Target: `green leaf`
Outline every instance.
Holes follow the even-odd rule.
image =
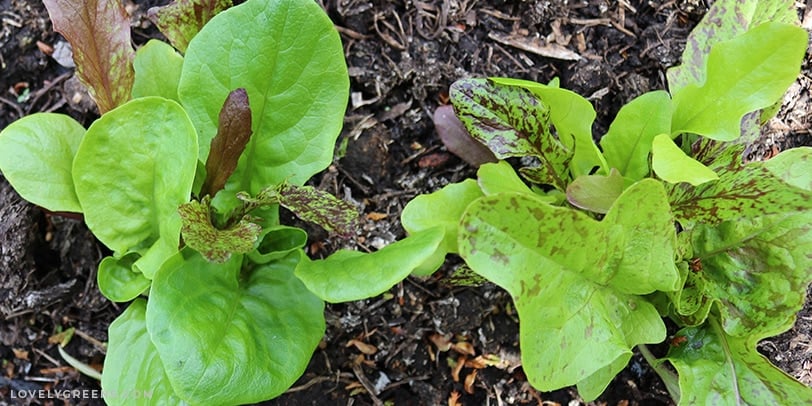
[[[774,163],[764,162],[753,162],[742,166],[736,158],[728,166],[718,167],[719,180],[695,187],[684,185],[672,185],[669,193],[675,215],[685,228],[691,228],[694,223],[704,223],[710,225],[718,224],[724,221],[753,218],[768,215],[776,215],[812,209],[812,191],[797,188],[785,183],[783,178],[803,184],[806,175],[796,175],[794,170],[807,170],[809,165],[805,160],[800,158],[796,161],[793,154],[789,154]]]
[[[218,13],[232,6],[232,0],[177,0],[165,6],[148,9],[148,16],[165,36],[169,39],[173,46],[182,52],[185,52],[190,41],[211,18]]]
[[[783,151],[763,164],[765,168],[785,182],[790,185],[808,191],[812,191],[812,147],[808,147],[804,146]]]
[[[166,375],[163,364],[151,340],[146,327],[146,301],[138,298],[109,326],[109,337],[101,384],[102,389],[105,393],[104,400],[109,405],[148,405],[161,404],[184,405],[187,404],[176,396]]]
[[[176,52],[170,45],[158,40],[149,40],[147,44],[137,50],[134,61],[134,69],[135,73],[132,94],[133,98],[152,96],[158,96],[175,101],[179,101],[177,90],[180,78],[184,58]]]
[[[244,88],[238,88],[229,93],[221,109],[219,116],[217,134],[212,140],[210,152],[206,161],[206,170],[207,176],[201,189],[200,196],[214,196],[224,187],[227,180],[233,173],[237,166],[239,157],[243,153],[252,133],[251,126],[252,120],[248,97]]]
[[[299,228],[282,226],[277,226],[267,231],[256,250],[249,253],[248,256],[255,263],[262,264],[285,257],[293,251],[301,249],[307,242],[307,235],[305,231]]]
[[[429,260],[415,270],[414,274],[418,276],[426,276],[436,271],[443,263],[447,254],[458,252],[457,241],[457,232],[460,219],[465,209],[470,202],[483,195],[476,181],[468,179],[460,183],[449,184],[442,189],[430,194],[419,195],[409,202],[403,210],[401,216],[402,225],[408,233],[412,234],[440,226],[444,233],[443,241]],[[487,163],[481,166],[479,171],[487,171],[495,167],[504,168],[498,164]],[[517,181],[529,192],[506,162],[502,161],[513,174],[513,179],[508,178],[507,183],[513,180]],[[436,210],[440,206],[444,210]]]
[[[573,205],[579,208],[597,213],[603,214],[608,212],[610,208],[623,191],[624,187],[624,177],[613,167],[608,176],[598,175],[584,175],[577,178],[568,185],[566,192],[568,201]]]
[[[133,64],[135,52],[131,45],[130,24],[129,18],[121,2],[101,0],[44,0],[43,2],[48,10],[54,29],[64,36],[71,45],[74,59],[77,69],[77,77],[88,87],[88,91],[97,104],[102,114],[123,104],[130,99],[134,79]]]
[[[393,243],[376,252],[365,254],[357,251],[341,250],[323,260],[310,261],[304,255],[296,270],[296,276],[304,282],[308,289],[323,300],[333,303],[345,302],[364,299],[379,295],[407,277],[410,273],[433,255],[443,240],[443,231],[441,227],[435,227],[414,234],[402,240]]]
[[[304,371],[324,331],[323,302],[313,295],[293,274],[300,254],[294,253],[281,260],[258,266],[243,264],[241,256],[236,255],[224,264],[212,264],[193,251],[185,250],[166,262],[156,275],[147,308],[147,328],[175,392],[191,404],[237,404],[254,403],[277,396],[289,388]]]
[[[770,22],[758,26],[730,40],[714,45],[708,57],[707,70],[707,80],[702,84],[690,84],[673,96],[674,113],[671,134],[694,133],[718,140],[729,141],[739,137],[741,119],[747,113],[770,106],[780,98],[799,73],[800,66],[807,44],[807,31],[795,26]]]
[[[444,232],[444,237],[440,249],[445,253],[457,253],[457,232],[460,220],[468,204],[483,195],[476,181],[471,178],[459,183],[450,184],[439,190],[430,194],[419,195],[409,202],[403,210],[401,216],[402,225],[407,232],[411,234],[441,226]],[[482,168],[497,164],[484,164]]]
[[[670,91],[672,95],[676,95],[686,86],[690,84],[701,85],[706,81],[706,70],[707,56],[715,44],[732,39],[751,28],[770,21],[788,23],[797,22],[797,15],[794,9],[792,0],[760,0],[756,1],[726,0],[714,1],[699,23],[690,33],[682,57],[682,64],[667,71],[667,77]]]
[[[532,193],[531,189],[522,181],[508,162],[504,161],[498,161],[500,162],[484,164],[477,170],[477,182],[482,192],[486,195],[511,192],[522,193]]]
[[[228,93],[237,88],[245,88],[251,101],[253,135],[226,189],[232,192],[246,191],[253,196],[269,185],[281,184],[284,180],[298,186],[330,164],[336,139],[341,129],[349,91],[349,81],[340,38],[331,21],[316,2],[293,0],[266,1],[251,0],[216,15],[190,42],[185,58],[179,91],[180,97],[198,131],[201,161],[208,158],[210,143],[216,132],[219,112]],[[251,27],[252,35],[245,35],[246,27]]]
[[[671,99],[667,92],[661,91],[655,91],[646,93],[634,99],[622,107],[613,121],[607,133],[601,139],[601,145],[609,167],[618,169],[625,177],[634,180],[640,180],[650,175],[649,162],[649,157],[654,137],[660,134],[669,133],[671,128]]]
[[[243,217],[238,223],[226,229],[217,229],[211,223],[210,200],[207,196],[200,202],[194,200],[180,205],[178,209],[182,222],[181,230],[184,242],[190,247],[202,254],[209,262],[222,263],[228,260],[232,254],[244,254],[252,251],[262,230],[261,226],[250,221],[248,216]]]
[[[133,300],[150,287],[151,280],[146,278],[142,273],[133,269],[133,265],[140,255],[133,253],[120,258],[116,258],[111,256],[106,257],[100,262],[97,273],[97,280],[99,289],[105,297],[112,301],[119,302],[127,302]]]
[[[0,170],[19,195],[28,201],[52,211],[82,212],[82,208],[76,195],[72,175],[73,160],[79,145],[85,133],[85,129],[77,122],[69,116],[51,113],[38,113],[23,118],[12,123],[0,132]]]
[[[135,265],[147,278],[151,278],[162,261],[176,251],[179,243],[181,220],[177,210],[179,205],[189,200],[197,161],[197,142],[194,128],[182,108],[176,102],[156,97],[147,97],[134,100],[105,114],[91,125],[80,145],[73,163],[73,178],[78,198],[84,211],[85,221],[95,236],[116,253],[139,252],[142,256]]]
[[[547,85],[525,80],[506,78],[490,78],[494,83],[502,85],[517,86],[530,91],[550,108],[550,119],[559,139],[568,149],[573,150],[573,155],[570,165],[574,177],[592,173],[595,167],[601,168],[603,172],[608,171],[606,160],[598,149],[592,138],[592,125],[597,114],[592,105],[588,100],[574,92],[558,87],[557,83]]]
[[[803,305],[807,286],[812,282],[812,259],[809,255],[812,250],[812,211],[771,215],[754,218],[741,218],[714,226],[698,225],[691,233],[694,257],[700,259],[702,266],[701,276],[705,279],[705,295],[717,302],[725,332],[730,335],[765,337],[783,332],[792,326],[796,314]]]
[[[455,82],[450,88],[450,96],[459,117],[471,135],[490,148],[498,158],[534,156],[542,161],[537,180],[563,190],[569,177],[569,163],[573,153],[550,132],[550,109],[530,92],[524,89],[511,86],[497,85],[487,79],[467,79]]]
[[[812,390],[769,363],[767,359],[756,350],[756,340],[733,337],[726,334],[712,322],[710,326],[686,328],[677,333],[676,337],[684,337],[685,341],[676,347],[671,347],[667,358],[678,371],[681,396],[679,405],[799,405],[812,403]]]
[[[665,327],[655,307],[639,295],[659,290],[670,291],[677,289],[680,279],[672,260],[676,239],[665,193],[658,181],[644,180],[626,189],[601,223],[576,210],[548,205],[527,194],[505,193],[481,198],[470,204],[462,219],[459,238],[461,255],[472,269],[512,293],[520,318],[520,339],[524,368],[531,383],[539,390],[547,391],[579,383],[583,395],[596,396],[631,357],[631,347],[638,344],[661,342],[665,337]]]
[[[719,176],[712,170],[698,161],[690,157],[678,146],[674,142],[668,134],[660,134],[654,137],[652,145],[652,168],[658,177],[668,182],[673,183],[687,182],[694,186],[696,186],[719,179]]]

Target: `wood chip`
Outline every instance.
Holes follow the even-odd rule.
[[[500,43],[514,47],[541,56],[555,59],[576,61],[582,58],[580,55],[558,44],[544,44],[541,39],[505,34],[491,31],[488,35],[489,38]]]

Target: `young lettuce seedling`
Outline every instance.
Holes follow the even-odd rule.
[[[322,9],[312,0],[251,0],[232,8],[229,1],[181,1],[150,12],[175,46],[153,40],[135,52],[130,46],[129,22],[119,2],[99,0],[46,0],[55,27],[72,43],[79,77],[89,87],[102,115],[86,130],[69,116],[45,113],[24,117],[0,132],[0,171],[24,198],[49,210],[81,213],[92,233],[114,253],[99,264],[98,287],[110,300],[133,303],[111,325],[101,387],[110,395],[150,390],[151,398],[107,397],[109,404],[241,404],[258,402],[281,394],[301,375],[324,331],[323,301],[349,301],[379,295],[420,267],[437,249],[443,236],[439,228],[425,230],[371,254],[342,250],[323,260],[310,260],[302,251],[308,237],[303,230],[279,224],[278,207],[285,206],[302,218],[345,236],[354,235],[355,207],[303,183],[330,164],[348,99],[349,82],[339,35]]]
[[[592,141],[591,126],[595,113],[587,99],[557,86],[504,78],[459,80],[450,87],[453,109],[472,137],[486,145],[498,158],[533,157],[540,164],[515,170],[505,162],[482,164],[476,178],[415,198],[402,212],[404,229],[415,233],[441,223],[445,236],[431,263],[438,267],[446,253],[458,253],[474,271],[510,292],[519,314],[522,365],[533,387],[546,392],[575,384],[585,401],[596,399],[632,356],[632,347],[639,346],[679,404],[810,404],[812,390],[772,366],[756,350],[757,341],[791,328],[812,277],[812,147],[787,150],[765,162],[744,163],[744,149],[758,137],[760,120],[796,78],[807,44],[807,33],[798,27],[791,1],[728,1],[717,1],[689,37],[681,66],[668,70],[669,91],[647,92],[622,108],[598,146]],[[667,316],[680,327],[670,352],[658,360],[644,345],[664,342],[667,332],[662,316]],[[450,207],[440,213],[431,207]]]

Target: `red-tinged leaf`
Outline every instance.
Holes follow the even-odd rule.
[[[237,167],[237,163],[249,140],[252,133],[252,120],[247,91],[243,88],[239,88],[228,94],[219,115],[218,132],[212,140],[209,155],[206,162],[207,176],[201,192],[201,196],[209,195],[213,196],[224,187],[227,180]]]
[[[128,101],[130,98],[134,77],[133,63],[135,52],[131,44],[129,19],[121,2],[105,0],[43,0],[53,23],[54,30],[62,34],[71,44],[78,77],[89,89],[91,95],[97,104],[102,114]]]
[[[177,0],[171,4],[161,7],[153,7],[148,10],[148,16],[178,51],[185,52],[190,41],[210,19],[220,12],[232,6],[232,0]]]
[[[317,224],[329,232],[333,232],[345,236],[353,236],[358,217],[358,212],[355,206],[328,193],[309,186],[299,186],[288,184],[282,184],[276,188],[277,197],[281,205],[295,213],[300,219]]]
[[[433,121],[439,137],[448,150],[462,159],[472,166],[477,167],[485,163],[492,162],[498,162],[493,153],[483,144],[470,135],[463,124],[454,113],[452,105],[438,107],[433,114]]]
[[[233,254],[242,254],[250,252],[254,247],[261,231],[261,226],[250,221],[247,216],[240,220],[238,224],[223,230],[215,228],[211,223],[210,208],[210,200],[207,196],[200,202],[193,200],[179,206],[178,211],[182,220],[182,235],[185,243],[200,253],[207,261],[215,263],[224,263],[230,259]]]

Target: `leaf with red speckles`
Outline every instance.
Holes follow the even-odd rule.
[[[292,211],[301,219],[318,225],[330,232],[334,232],[344,236],[350,236],[354,234],[359,216],[357,208],[353,205],[330,194],[310,186],[298,186],[286,183],[276,187],[275,195],[278,199],[279,204]]]
[[[806,168],[808,174],[811,169],[812,155],[807,148],[805,158],[801,159],[797,155],[791,156],[785,152],[766,162],[753,162],[743,166],[734,156],[730,156],[718,164],[710,167],[719,174],[719,180],[692,187],[687,184],[667,185],[671,202],[675,216],[685,228],[691,228],[693,224],[702,223],[709,225],[714,225],[727,221],[808,210],[812,210],[812,190],[799,188],[787,183],[784,179],[791,181],[799,173],[805,173],[801,169]],[[802,179],[796,182],[810,182]]]
[[[486,79],[469,79],[457,81],[451,86],[450,95],[457,115],[472,136],[484,144],[500,159],[531,156],[536,157],[541,161],[541,165],[534,171],[534,181],[551,185],[563,191],[569,178],[569,163],[574,153],[552,134],[550,124],[550,108],[529,91],[522,88],[496,84]]]
[[[812,404],[812,389],[794,379],[773,365],[756,349],[757,339],[730,336],[721,329],[714,320],[709,325],[685,328],[676,333],[685,340],[681,345],[670,348],[667,358],[679,374],[680,404],[693,405],[715,404],[734,405],[797,405]]]
[[[91,95],[97,104],[102,114],[129,101],[134,79],[133,61],[135,57],[135,52],[131,44],[129,19],[121,2],[104,0],[44,0],[55,30],[62,34],[71,44],[79,78],[89,89]]]
[[[258,224],[251,222],[249,218],[243,218],[235,225],[227,229],[217,229],[212,225],[210,211],[210,200],[208,196],[200,202],[194,200],[179,206],[178,211],[182,220],[182,226],[181,230],[184,241],[187,245],[197,251],[210,262],[219,263],[224,263],[234,254],[243,254],[252,251],[262,230]]]
[[[172,44],[176,48],[184,53],[189,43],[205,24],[218,13],[232,6],[232,0],[176,0],[170,4],[160,7],[153,7],[148,10],[148,16]]]
[[[577,210],[550,205],[527,193],[501,193],[480,198],[470,204],[460,222],[458,243],[461,256],[473,270],[510,292],[519,314],[523,367],[531,383],[539,390],[547,391],[577,384],[581,395],[588,400],[598,396],[619,370],[623,368],[631,357],[631,347],[638,344],[661,342],[665,337],[665,327],[655,307],[641,296],[656,291],[676,291],[681,279],[673,262],[676,236],[665,193],[660,182],[648,178],[631,186],[619,196],[601,222]]]

